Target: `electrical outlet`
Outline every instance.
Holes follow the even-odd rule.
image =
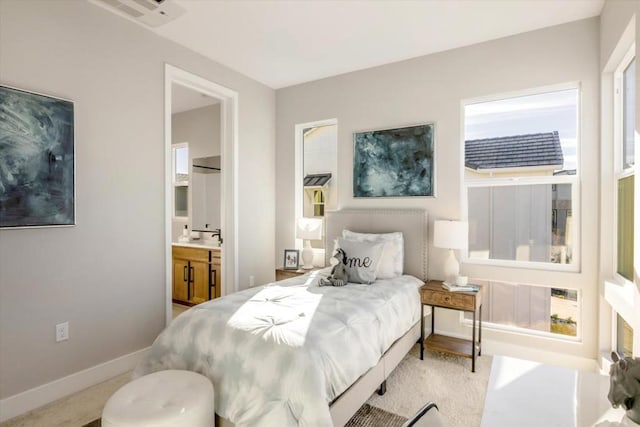
[[[69,339],[69,324],[68,322],[64,322],[56,325],[56,342],[60,342]]]
[[[249,277],[249,286],[251,287],[255,286],[255,276],[251,275]]]

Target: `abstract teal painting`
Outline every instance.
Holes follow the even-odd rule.
[[[429,124],[393,129],[354,133],[354,154],[353,191],[354,197],[391,197],[434,196],[434,124]]]
[[[73,102],[0,85],[0,228],[14,228],[34,226],[62,226],[75,224],[75,187],[74,106]]]

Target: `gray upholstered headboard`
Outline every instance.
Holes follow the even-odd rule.
[[[425,210],[413,209],[402,210],[390,209],[379,210],[375,209],[360,209],[358,210],[350,210],[330,211],[325,213],[326,224],[325,237],[325,265],[329,265],[329,259],[331,258],[335,239],[342,236],[342,229],[348,229],[355,232],[372,233],[402,232],[404,240],[404,273],[412,275],[423,280],[427,279],[427,214]]]

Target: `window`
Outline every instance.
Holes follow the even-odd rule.
[[[561,335],[568,337],[577,337],[579,328],[580,317],[579,302],[579,291],[545,286],[535,286],[497,281],[473,280],[473,283],[481,284],[487,287],[482,309],[482,321],[497,327],[506,327],[510,329],[525,329],[533,333]],[[465,319],[472,320],[472,314],[465,312]]]
[[[497,328],[576,340],[580,335],[581,298],[579,290],[553,287],[546,284],[546,280],[557,282],[556,271],[579,271],[579,197],[580,192],[579,145],[579,88],[575,85],[563,85],[551,89],[531,91],[518,95],[469,102],[464,105],[465,130],[464,151],[464,186],[469,234],[467,263],[490,265],[512,268],[532,268],[549,271],[538,276],[539,283],[514,283],[496,280],[489,269],[483,279],[473,281],[488,286],[483,306],[483,320]]]
[[[173,214],[174,218],[183,218],[188,217],[189,213],[188,208],[189,176],[189,154],[188,143],[181,143],[172,146],[172,182],[174,191],[173,196]]]
[[[616,330],[617,330],[616,349],[617,352],[625,357],[632,357],[633,353],[633,330],[629,324],[618,314],[616,314],[617,321]]]
[[[578,88],[566,89],[465,104],[465,181],[469,227],[469,261],[502,265],[571,270],[578,270],[577,201],[579,180],[578,169]]]
[[[337,120],[327,120],[325,121],[296,125],[296,132],[297,137],[296,144],[297,152],[296,179],[300,182],[296,186],[296,221],[300,218],[323,218],[326,210],[336,209],[337,203]],[[313,249],[324,250],[324,240],[310,240]]]
[[[635,121],[635,101],[636,97],[635,84],[635,60],[632,49],[623,61],[614,76],[616,101],[615,124],[615,192],[617,200],[615,204],[616,232],[616,273],[625,280],[633,281],[634,239],[634,215],[635,159],[634,149]]]

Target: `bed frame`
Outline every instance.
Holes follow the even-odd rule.
[[[402,231],[404,239],[404,272],[423,280],[427,278],[427,211],[417,209],[405,210],[386,209],[384,210],[345,210],[325,212],[325,249],[325,261],[328,266],[335,239],[342,236],[342,229],[348,229],[356,232],[379,233]],[[334,427],[344,426],[348,421],[378,388],[381,394],[385,392],[386,379],[418,340],[420,336],[420,320],[406,333],[401,337],[387,350],[378,363],[362,376],[344,392],[330,403],[330,411]],[[234,427],[233,423],[216,415],[217,427]]]

